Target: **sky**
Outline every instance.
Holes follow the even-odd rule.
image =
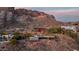
[[[72,22],[79,21],[79,7],[26,7],[26,9],[30,9],[44,12],[48,14],[53,15],[56,17],[56,20],[66,22]],[[23,6],[23,8],[24,8],[24,7]]]

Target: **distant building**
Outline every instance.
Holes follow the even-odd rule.
[[[61,26],[61,28],[68,30],[73,30],[75,33],[77,29],[76,26]]]

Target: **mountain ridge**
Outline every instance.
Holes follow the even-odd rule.
[[[13,7],[0,7],[0,16],[1,14],[0,19],[0,24],[1,22],[0,26],[2,26],[0,28],[5,29],[3,28],[7,29],[5,28],[9,29],[10,28],[15,28],[20,27],[27,28],[27,29],[31,27],[48,27],[57,26],[60,24],[58,23],[60,22],[56,21],[55,16],[51,15],[49,15],[43,12],[35,11],[24,9],[16,9]],[[2,15],[2,19],[1,17]]]

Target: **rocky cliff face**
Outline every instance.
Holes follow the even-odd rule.
[[[8,26],[9,20],[10,22],[13,18],[13,15],[14,7],[1,7],[0,10],[0,28],[4,28]]]
[[[6,29],[19,27],[17,28],[21,27],[22,28],[27,28],[27,29],[35,27],[46,27],[57,26],[60,24],[54,19],[56,18],[52,15],[45,14],[44,12],[32,11],[33,10],[20,9],[16,9],[15,11],[14,7],[0,7],[0,28],[4,29],[5,28]]]

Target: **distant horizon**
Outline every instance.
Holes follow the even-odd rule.
[[[35,10],[44,12],[48,14],[53,15],[56,17],[56,20],[64,22],[74,22],[79,21],[79,7],[14,7],[17,8],[23,8],[31,10]]]

